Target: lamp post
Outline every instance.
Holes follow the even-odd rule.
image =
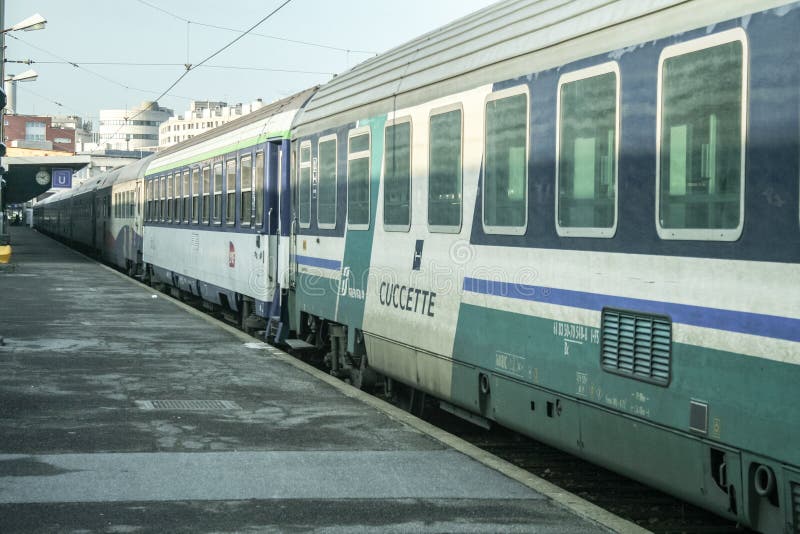
[[[46,23],[46,19],[37,13],[8,28],[5,27],[5,0],[0,0],[0,80],[5,80],[5,34],[12,31],[29,31],[43,29]],[[10,257],[9,235],[5,218],[5,204],[3,198],[2,176],[5,172],[5,168],[2,164],[2,159],[5,155],[4,116],[4,109],[0,109],[0,249],[6,247],[5,254],[0,250],[0,261],[7,261]],[[21,81],[24,74],[27,81],[32,79],[29,73],[33,72],[34,79],[37,73],[30,71],[14,78]],[[5,94],[2,99],[5,100]]]

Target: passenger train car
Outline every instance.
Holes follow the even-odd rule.
[[[478,424],[500,423],[669,492],[763,532],[800,532],[800,40],[800,4],[769,0],[529,1],[503,1],[365,62],[329,82],[163,152],[111,188],[111,211],[96,198],[95,227],[134,191],[133,229],[142,213],[141,272],[153,282],[236,314],[246,328],[253,316],[270,320],[269,341],[322,348],[333,373],[359,386],[378,374],[394,387],[436,396],[445,408]],[[111,246],[81,227],[84,215],[65,209],[100,187],[47,200],[37,210],[43,228],[71,239],[92,234],[95,246]]]

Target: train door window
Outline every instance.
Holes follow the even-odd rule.
[[[739,238],[743,229],[744,201],[745,144],[747,88],[747,40],[743,29],[737,28],[664,48],[659,64],[656,190],[657,230],[661,239],[685,239],[733,241]]]
[[[155,200],[154,194],[156,181],[151,179],[148,183],[149,187],[148,200],[149,198],[148,221],[153,222],[155,218],[155,205],[154,198]]]
[[[263,151],[256,152],[254,173],[255,195],[255,224],[258,229],[263,225],[264,213],[264,194],[265,172],[265,159]]]
[[[318,184],[317,207],[317,220],[319,228],[328,229],[335,228],[337,216],[337,139],[335,134],[320,139],[318,146]]]
[[[118,208],[118,199],[117,201],[119,194],[115,193],[113,197],[114,201],[113,202],[113,206],[114,216],[115,218],[119,217]]]
[[[159,205],[159,220],[164,221],[166,217],[166,182],[167,178],[166,175],[160,178],[160,192],[159,196],[160,200]]]
[[[191,221],[191,206],[190,201],[191,197],[190,192],[190,172],[187,170],[183,172],[182,179],[182,184],[183,206],[182,221],[187,224]]]
[[[202,193],[203,196],[202,201],[202,223],[209,223],[210,219],[210,167],[207,166],[202,169],[203,182]]]
[[[253,204],[253,188],[252,157],[249,154],[240,158],[240,206],[241,204],[239,223],[241,227],[248,227],[252,224]]]
[[[457,233],[461,230],[462,216],[462,110],[459,105],[433,111],[430,118],[428,205],[428,224],[431,231]]]
[[[620,84],[619,67],[615,61],[564,74],[560,79],[558,87],[557,108],[556,227],[558,235],[573,237],[595,237],[610,238],[615,235],[617,223],[617,175],[618,143],[620,122],[619,109],[619,88]]]
[[[301,227],[306,228],[310,227],[311,215],[312,174],[311,150],[311,146],[310,142],[303,142],[300,147],[299,169],[298,174],[299,178],[298,191],[298,207],[299,223]]]
[[[145,180],[145,200],[144,207],[145,205],[144,214],[144,219],[146,222],[150,222],[151,199],[152,185],[151,187],[152,182],[149,180]]]
[[[410,227],[411,215],[411,121],[408,117],[390,122],[385,128],[384,153],[384,177],[383,220],[385,229],[389,231],[408,231]]]
[[[222,163],[216,163],[213,168],[213,186],[214,196],[213,200],[212,221],[216,224],[221,224],[222,220],[222,201],[223,179]]]
[[[236,159],[231,159],[226,162],[226,214],[225,218],[227,226],[234,225],[236,220]]]
[[[347,211],[348,228],[365,230],[369,228],[370,218],[370,133],[369,126],[350,131],[348,140]]]
[[[489,95],[485,107],[485,118],[483,202],[482,206],[484,230],[488,233],[524,234],[527,222],[527,178],[528,128],[529,120],[528,105],[529,99],[527,86],[518,86]]]

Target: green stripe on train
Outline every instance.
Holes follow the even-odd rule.
[[[546,391],[631,417],[638,418],[682,432],[690,433],[689,422],[690,400],[698,400],[708,404],[708,433],[694,435],[745,450],[757,451],[800,466],[800,407],[795,398],[800,376],[800,366],[765,359],[673,342],[671,356],[671,380],[669,386],[661,386],[614,374],[600,368],[600,329],[465,304],[461,304],[453,352],[456,359],[466,365],[454,366],[451,394],[460,405],[480,409],[482,402],[478,393],[478,373],[484,370],[526,387],[515,388],[519,398],[503,400],[503,406],[489,405],[486,415],[492,417],[497,410],[506,411],[506,417],[518,418],[514,426],[530,425],[532,395],[536,391]]]
[[[270,132],[253,137],[216,149],[212,150],[187,158],[177,161],[168,165],[164,165],[147,170],[145,175],[148,176],[188,165],[195,163],[228,153],[251,147],[271,139],[285,139],[290,137],[290,131],[278,131],[276,132]]]

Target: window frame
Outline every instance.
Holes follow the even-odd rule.
[[[213,188],[212,166],[210,162],[205,162],[201,167],[201,174],[200,178],[202,183],[201,190],[202,192],[200,201],[201,205],[200,214],[201,212],[201,219],[200,224],[203,225],[210,226],[212,221],[211,214],[213,206],[211,189]],[[203,174],[208,173],[208,187],[206,187],[206,178]],[[206,205],[206,197],[208,200],[208,205]]]
[[[347,173],[346,178],[347,200],[347,228],[354,230],[369,230],[371,222],[371,200],[372,156],[371,152],[372,148],[371,129],[368,125],[352,129],[348,132],[347,143]],[[367,190],[367,223],[350,223],[350,167],[351,161],[366,158],[368,163]],[[353,153],[350,152],[350,140],[354,137],[359,137],[367,134],[368,140],[368,146],[366,150]]]
[[[237,218],[238,222],[240,228],[250,228],[254,226],[255,212],[255,195],[254,190],[255,174],[253,152],[249,151],[238,153],[237,162],[237,168],[239,187],[238,198],[240,207]],[[250,181],[246,188],[242,178],[243,160],[249,160],[250,176]],[[244,193],[250,191],[250,216],[246,221],[243,217],[244,211]]]
[[[223,201],[225,214],[224,223],[225,227],[234,227],[237,223],[238,219],[237,214],[237,185],[239,178],[238,158],[235,154],[225,159],[223,171],[224,174],[223,179],[224,184],[223,193]],[[232,165],[233,169],[233,190],[230,189],[230,176],[229,172]],[[228,212],[230,196],[232,195],[233,201],[233,214]]]
[[[463,228],[464,220],[464,135],[465,128],[464,126],[465,118],[463,104],[461,101],[455,103],[431,109],[428,116],[427,163],[426,212],[426,222],[429,233],[459,234]],[[459,180],[460,186],[459,190],[460,198],[459,225],[434,225],[430,224],[430,203],[431,181],[431,150],[432,146],[431,137],[431,119],[435,116],[448,113],[454,111],[459,111],[461,116],[460,125],[460,175]]]
[[[253,213],[251,217],[253,221],[252,228],[258,231],[265,230],[264,218],[265,212],[269,213],[265,197],[267,189],[266,176],[267,178],[267,148],[262,146],[260,149],[256,149],[253,153],[252,165],[253,181]],[[259,173],[259,159],[261,167]]]
[[[619,152],[621,132],[621,73],[618,61],[611,61],[563,74],[559,78],[557,88],[556,129],[555,193],[554,220],[558,237],[578,237],[601,238],[609,239],[614,237],[618,228],[619,218]],[[582,227],[562,226],[559,221],[560,168],[561,146],[561,109],[562,105],[561,96],[561,88],[565,84],[587,79],[609,73],[613,73],[616,77],[615,92],[615,140],[614,155],[615,159],[614,172],[614,221],[612,226],[608,228],[594,227]]]
[[[191,170],[187,167],[181,172],[182,188],[182,206],[183,204],[181,222],[184,224],[190,224],[191,220]]]
[[[483,107],[483,170],[481,184],[481,223],[484,233],[489,234],[512,235],[523,235],[527,232],[529,203],[529,176],[531,119],[530,119],[531,107],[530,87],[526,84],[521,84],[494,92],[486,96]],[[486,184],[486,159],[488,135],[487,120],[487,105],[491,102],[516,96],[524,93],[526,97],[526,105],[525,160],[524,164],[525,174],[524,181],[525,193],[524,222],[522,226],[489,226],[485,224]],[[462,162],[462,185],[463,183],[463,160]]]
[[[738,27],[686,41],[665,47],[661,52],[659,59],[657,77],[656,124],[656,139],[655,224],[659,238],[663,240],[696,240],[733,242],[739,239],[743,232],[745,213],[746,163],[748,104],[749,90],[748,86],[749,74],[749,45],[747,35],[743,28]],[[665,228],[661,226],[660,208],[662,133],[663,109],[663,69],[665,61],[672,58],[730,43],[740,41],[742,48],[742,66],[740,123],[740,177],[739,222],[736,228]]]
[[[335,132],[328,135],[319,137],[317,141],[317,192],[316,215],[317,228],[330,230],[335,229],[338,221],[338,136]],[[319,215],[320,195],[321,168],[320,149],[321,143],[334,141],[334,153],[335,157],[334,162],[334,195],[333,199],[334,213],[334,223],[321,223]],[[312,168],[312,193],[313,191],[313,166]]]
[[[383,227],[385,231],[398,232],[409,232],[413,221],[413,176],[414,130],[413,119],[409,114],[405,116],[386,121],[384,128],[384,145],[381,178],[383,182],[383,195],[381,208]],[[408,192],[408,224],[404,225],[387,224],[385,211],[386,201],[386,188],[385,184],[386,170],[385,166],[386,150],[386,143],[385,143],[387,128],[406,123],[409,123],[409,169]]]
[[[298,223],[300,228],[306,229],[311,227],[312,217],[313,209],[312,211],[313,193],[314,177],[312,144],[310,140],[305,140],[300,143],[298,151],[298,171],[297,178],[298,204],[297,208],[298,212]],[[308,210],[309,216],[307,222],[303,222],[300,218],[300,181],[302,178],[302,169],[309,168],[309,187]],[[307,147],[308,148],[309,158],[308,162],[302,162],[302,150]]]
[[[210,185],[211,194],[210,201],[210,213],[211,211],[210,222],[210,226],[223,226],[223,220],[222,215],[224,210],[225,188],[225,178],[226,180],[224,160],[220,158],[214,161],[211,166]],[[217,209],[216,196],[220,196],[219,209]],[[219,176],[219,192],[217,192],[218,184],[218,178]],[[220,171],[218,175],[216,171],[218,167]]]

